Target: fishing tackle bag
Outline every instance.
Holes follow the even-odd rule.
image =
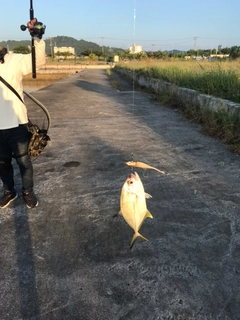
[[[34,124],[29,120],[28,124],[28,128],[30,135],[29,143],[28,148],[28,153],[31,157],[35,158],[38,157],[47,145],[50,140],[50,138],[48,134],[47,135],[47,130],[43,129],[41,129],[35,124]]]

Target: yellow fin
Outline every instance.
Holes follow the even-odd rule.
[[[148,239],[144,237],[138,232],[136,232],[133,236],[130,246],[130,250],[138,237],[139,237],[146,241],[150,241]]]
[[[145,218],[153,218],[152,214],[148,211],[147,212],[145,216]]]

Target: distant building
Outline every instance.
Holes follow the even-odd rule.
[[[71,47],[58,47],[54,46],[54,54],[55,56],[57,52],[68,52],[74,56],[75,56],[75,48]]]
[[[134,44],[133,45],[133,46],[129,48],[130,52],[130,53],[134,54],[139,53],[143,51],[142,48],[142,46]]]
[[[114,55],[114,63],[120,62],[119,61],[119,56],[118,55]]]
[[[210,58],[229,58],[230,54],[212,54],[211,53]]]

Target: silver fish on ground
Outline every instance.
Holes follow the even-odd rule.
[[[140,237],[145,240],[149,241],[138,232],[141,227],[143,222],[146,218],[153,218],[153,217],[147,208],[146,202],[146,198],[151,198],[151,195],[145,193],[143,185],[141,180],[137,172],[134,172],[129,175],[122,187],[120,198],[120,210],[125,220],[134,231],[134,234],[131,242],[130,247],[131,248],[138,237]]]

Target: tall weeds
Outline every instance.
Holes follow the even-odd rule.
[[[136,74],[144,75],[148,77],[160,79],[164,81],[172,83],[178,86],[195,90],[199,92],[235,102],[240,104],[240,62],[214,62],[204,61],[200,62],[194,61],[178,61],[174,62],[166,62],[150,63],[136,62],[123,66],[135,70]]]

